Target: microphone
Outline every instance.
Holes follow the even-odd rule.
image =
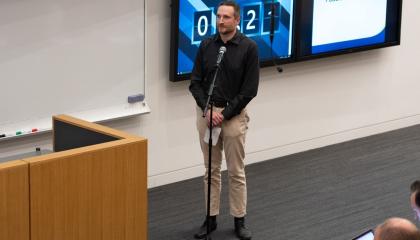
[[[216,66],[219,67],[221,62],[223,59],[224,55],[227,50],[225,46],[221,46],[219,50],[219,53],[217,57]]]

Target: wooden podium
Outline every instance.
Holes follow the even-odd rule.
[[[12,161],[0,164],[0,239],[19,240],[147,240],[147,140],[102,126],[63,115],[53,117],[54,153]]]

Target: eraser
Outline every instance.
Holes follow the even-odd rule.
[[[141,102],[144,100],[144,94],[138,94],[134,95],[128,96],[128,103],[132,103]]]

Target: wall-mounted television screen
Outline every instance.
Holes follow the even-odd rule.
[[[297,41],[297,52],[296,56],[297,60],[301,60],[370,49],[396,45],[400,45],[400,30],[401,20],[402,0],[303,0],[297,3],[298,12],[296,29]]]
[[[261,65],[273,65],[273,62],[280,63],[284,63],[292,60],[293,53],[294,0],[236,0],[241,8],[241,21],[239,27],[240,31],[252,39],[258,44]],[[172,0],[171,45],[170,81],[177,81],[189,78],[194,64],[196,54],[201,41],[216,33],[216,14],[218,5],[221,0]],[[273,29],[274,34],[272,46],[270,39],[270,30]],[[272,16],[274,19],[274,25],[271,24]],[[274,7],[274,14],[271,13]]]

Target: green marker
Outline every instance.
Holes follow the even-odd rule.
[[[22,131],[17,131],[16,134],[17,136],[22,134]]]

